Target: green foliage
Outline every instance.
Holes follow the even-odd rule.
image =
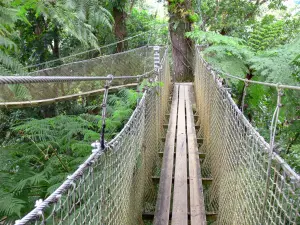
[[[249,43],[248,44],[255,50],[263,50],[278,46],[279,45],[285,42],[286,37],[283,37],[284,31],[284,23],[283,21],[279,21],[274,23],[260,26],[254,29],[249,39]]]
[[[228,0],[217,1],[205,0],[201,0],[202,18],[202,28],[206,31],[215,31],[224,35],[232,35],[242,37],[247,33],[245,27],[250,26],[256,22],[256,17],[268,6],[269,9],[284,9],[283,2],[282,0],[257,1],[255,0],[238,0],[234,1]]]
[[[22,200],[18,198],[14,198],[12,194],[7,194],[3,192],[2,193],[0,189],[0,215],[14,215],[14,214],[20,217],[21,215],[21,211],[24,206],[25,202]]]
[[[168,10],[171,14],[176,15],[181,19],[181,21],[189,22],[193,23],[198,21],[199,20],[199,16],[198,14],[194,12],[193,8],[189,7],[189,3],[183,0],[169,0],[168,3]]]
[[[276,83],[288,84],[293,85],[298,85],[299,83],[295,78],[295,66],[297,63],[297,58],[299,54],[300,40],[296,40],[293,42],[273,49],[267,50],[263,52],[259,52],[248,61],[251,67],[255,72],[255,74],[263,77],[265,81]]]
[[[283,45],[292,41],[297,37],[300,31],[300,22],[298,14],[294,16],[288,15],[279,21],[272,15],[266,15],[261,22],[254,23],[253,30],[248,34],[250,35],[247,41],[248,45],[255,51],[260,51],[269,49]]]
[[[64,181],[67,175],[71,173],[83,162],[85,158],[91,154],[91,143],[99,139],[102,125],[102,121],[101,116],[85,113],[78,115],[69,115],[63,114],[50,118],[42,118],[38,112],[31,112],[27,109],[22,111],[18,110],[11,112],[0,111],[1,128],[2,144],[0,150],[0,218],[6,216],[10,219],[16,219],[32,208],[34,201],[41,198],[44,199]],[[117,93],[108,96],[108,106],[105,135],[106,140],[113,138],[122,128],[134,110],[139,94],[132,90],[122,89]],[[58,113],[62,112],[58,109]]]
[[[203,45],[228,45],[233,46],[242,47],[245,42],[243,39],[228,36],[224,36],[219,34],[215,32],[205,32],[201,30],[197,27],[194,27],[194,30],[186,33],[186,37],[190,38],[196,42],[197,43]]]
[[[293,145],[291,148],[291,152],[285,156],[285,160],[286,159],[288,164],[295,169],[297,173],[300,173],[300,144],[296,145]]]
[[[204,32],[196,29],[186,34],[190,38],[201,44],[207,46],[202,53],[204,57],[215,69],[243,78],[274,83],[278,83],[292,85],[299,85],[299,77],[300,72],[299,53],[300,45],[299,38],[292,39],[285,34],[286,24],[281,21],[274,21],[274,18],[266,18],[259,24],[267,24],[254,30],[247,42],[241,39],[225,36],[212,32]],[[280,111],[278,130],[278,134],[276,140],[283,150],[279,151],[281,155],[289,161],[294,168],[298,170],[297,164],[299,159],[297,152],[291,147],[298,143],[297,141],[300,128],[300,124],[295,122],[295,118],[299,118],[300,114],[299,107],[299,102],[300,92],[286,90],[282,99],[283,106]],[[269,137],[270,122],[276,105],[277,95],[276,89],[257,85],[250,84],[248,88],[244,108],[244,113],[264,138],[268,141]],[[232,96],[240,107],[244,87],[244,83],[234,79],[230,79],[225,76],[226,80],[226,84],[231,86],[232,92]],[[291,37],[297,35],[296,30]],[[253,43],[257,43],[256,47]]]
[[[291,65],[293,67],[293,71],[292,75],[298,83],[299,81],[300,83],[300,54],[299,54],[292,60]]]
[[[167,21],[164,19],[158,19],[155,15],[151,15],[147,10],[141,9],[133,8],[129,17],[126,24],[127,28],[127,32],[132,36],[138,35],[143,32],[149,32],[145,35],[141,35],[141,36],[130,41],[129,44],[130,47],[136,46],[140,46],[149,44],[158,45],[158,44],[163,45],[167,43],[168,37],[168,30]]]
[[[0,4],[0,74],[5,74],[7,75],[13,73],[22,73],[22,65],[13,57],[8,54],[11,50],[12,51],[16,52],[17,48],[16,44],[12,41],[13,36],[15,36],[15,34],[13,30],[14,26],[14,24],[17,20],[18,18],[17,14],[17,10],[14,9],[5,4],[5,2],[2,4]]]
[[[244,77],[249,71],[249,67],[247,61],[252,57],[253,53],[250,48],[245,45],[246,44],[244,40],[238,38],[226,36],[221,35],[214,32],[204,32],[198,29],[196,29],[191,32],[186,33],[186,36],[192,39],[197,43],[201,43],[201,45],[208,46],[203,52],[204,56],[208,62],[212,64],[216,68],[220,70],[231,74],[237,76]]]
[[[67,47],[70,54],[70,41],[75,44],[85,46],[85,49],[91,46],[98,47],[98,34],[104,29],[111,30],[113,22],[111,14],[102,5],[98,0],[83,0],[85,1],[71,0],[46,1],[38,0],[13,0],[7,1],[0,5],[0,70],[0,74],[8,74],[23,73],[22,66],[19,62],[20,61],[24,64],[35,64],[60,57],[61,49],[64,54]],[[23,50],[18,53],[18,49]]]
[[[66,48],[68,48],[68,54],[70,54],[70,44],[82,45],[86,48],[90,46],[98,47],[98,38],[96,35],[100,29],[108,27],[111,30],[113,20],[109,12],[98,3],[98,1],[90,0],[80,1],[72,0],[64,1],[62,0],[54,2],[35,0],[25,1],[21,0],[19,1],[15,1],[15,5],[19,10],[19,12],[26,20],[20,21],[16,24],[21,34],[21,38],[18,43],[24,51],[21,53],[20,60],[26,64],[35,64],[60,57],[61,53],[65,54]]]

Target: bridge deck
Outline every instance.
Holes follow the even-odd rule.
[[[198,143],[196,135],[192,105],[193,92],[191,84],[177,83],[174,87],[170,116],[167,133],[165,141],[165,146],[159,186],[159,190],[154,221],[154,225],[168,225],[171,216],[171,224],[174,225],[202,225],[206,224],[206,220],[201,173],[198,148]],[[174,175],[174,180],[173,193],[172,190],[172,179]],[[190,218],[188,215],[190,212]]]

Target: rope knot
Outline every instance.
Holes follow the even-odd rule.
[[[245,87],[249,87],[249,83],[248,80],[245,80]]]
[[[110,84],[113,80],[114,78],[115,77],[111,74],[110,74],[106,77],[110,79],[111,80],[108,80]]]
[[[54,197],[56,198],[52,201],[55,203],[56,203],[61,199],[62,195],[61,194],[58,194]]]
[[[41,199],[37,200],[36,199],[35,206],[36,207],[42,206],[41,205],[43,202],[43,200]]]

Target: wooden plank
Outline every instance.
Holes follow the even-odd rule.
[[[142,215],[142,219],[148,221],[153,220],[154,216],[154,213],[152,212],[144,212]],[[217,213],[215,212],[206,212],[206,216],[207,220],[214,220],[214,222],[217,218]],[[169,214],[169,218],[171,221],[172,217],[172,213]],[[190,213],[188,213],[188,217],[190,221]]]
[[[205,184],[211,184],[213,180],[212,178],[202,178],[202,183]],[[158,176],[152,176],[152,179],[154,183],[159,183],[160,177]],[[187,179],[188,184],[190,181],[188,180],[190,180],[189,176]],[[174,181],[174,176],[172,179],[173,183]]]
[[[187,164],[186,141],[186,132],[185,125],[186,127],[185,112],[185,86],[179,85],[179,93],[178,116],[177,132],[176,153],[175,167],[174,186],[173,202],[172,217],[172,225],[188,225],[188,207],[187,202],[188,204],[187,191]]]
[[[168,128],[168,124],[163,124],[163,126],[166,130]],[[201,128],[200,127],[199,125],[195,125],[195,129],[197,130]]]
[[[154,225],[168,225],[169,221],[169,217],[171,200],[172,181],[173,173],[174,151],[175,146],[176,128],[177,119],[178,101],[178,95],[179,89],[178,85],[174,85],[173,98],[171,107],[170,118],[168,127],[169,127],[167,132],[162,167],[160,179],[159,189],[154,220]]]
[[[197,143],[202,144],[204,140],[203,138],[197,138]],[[166,138],[165,137],[161,137],[161,141],[164,142],[165,142]],[[177,139],[177,137],[175,140],[176,143]]]
[[[198,152],[199,156],[200,159],[204,159],[206,157],[206,153],[204,153]],[[159,156],[162,157],[163,157],[164,153],[165,152],[158,152]],[[176,155],[176,152],[173,153]]]
[[[188,157],[189,170],[190,204],[191,221],[191,225],[206,225],[206,218],[204,201],[202,181],[200,165],[196,133],[195,129],[194,120],[190,95],[192,91],[191,87],[186,87],[185,90],[186,115],[187,119],[187,131],[188,151],[189,159]]]

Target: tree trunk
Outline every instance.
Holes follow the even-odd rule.
[[[55,26],[54,33],[54,40],[53,51],[53,55],[55,58],[59,58],[60,57],[59,44],[60,40],[59,39],[59,29],[56,27]]]
[[[183,3],[179,3],[169,2],[168,10],[170,18],[169,21],[169,28],[172,45],[173,67],[174,76],[173,79],[175,81],[193,81],[193,72],[192,65],[193,61],[192,50],[192,41],[185,37],[185,33],[191,31],[191,23],[188,19],[188,15],[184,17],[186,18],[182,18],[182,11],[186,12],[191,10],[191,4],[190,0],[188,0]],[[171,4],[177,4],[175,11]],[[180,8],[182,10],[177,10]]]
[[[126,25],[126,13],[123,9],[123,8],[119,6],[115,6],[114,8],[113,6],[113,17],[115,22],[114,31],[115,36],[117,40],[118,41],[123,41],[127,34]],[[127,43],[125,42],[121,42],[117,44],[117,52],[121,52],[125,50],[127,46]]]

